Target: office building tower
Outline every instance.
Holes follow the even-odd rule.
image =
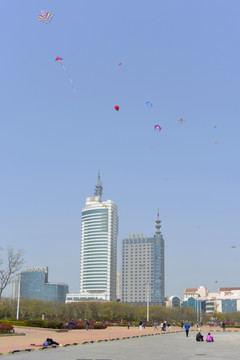
[[[117,245],[118,221],[117,206],[112,200],[102,201],[102,192],[103,188],[99,172],[94,195],[86,199],[86,205],[82,212],[81,248],[80,265],[80,294],[68,294],[65,302],[70,302],[84,300],[99,300],[112,301],[116,300],[116,280],[117,258]]]
[[[33,267],[21,272],[19,276],[14,280],[13,285],[13,298],[17,298],[18,293],[19,289],[19,280],[20,282],[20,299],[36,299],[44,301],[48,301],[65,302],[66,296],[69,290],[67,284],[59,283],[52,283],[48,282],[48,267]]]
[[[160,231],[161,227],[159,217],[159,213],[158,211],[156,223],[156,231],[154,236],[150,238],[137,235],[130,236],[122,240],[122,302],[137,303],[146,303],[148,297],[150,304],[164,304],[165,280],[164,255],[164,240]]]

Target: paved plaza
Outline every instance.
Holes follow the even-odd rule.
[[[240,332],[213,332],[215,343],[197,342],[195,341],[196,332],[192,331],[187,339],[184,332],[166,334],[119,340],[103,342],[97,342],[73,346],[63,347],[52,349],[37,350],[29,352],[23,352],[11,354],[2,354],[2,359],[11,357],[15,360],[82,360],[112,360],[133,359],[140,360],[165,359],[172,360],[213,359],[236,360],[240,358]],[[206,337],[207,331],[201,333]]]

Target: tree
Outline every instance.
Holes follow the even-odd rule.
[[[1,300],[2,293],[3,291],[6,287],[12,280],[15,275],[19,272],[24,262],[22,254],[22,251],[20,250],[15,251],[13,248],[8,248],[7,255],[6,265],[4,268],[4,263],[1,259],[0,262],[0,298]]]

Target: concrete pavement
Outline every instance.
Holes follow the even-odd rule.
[[[2,359],[14,357],[14,360],[53,360],[57,358],[59,360],[101,360],[121,360],[125,359],[148,360],[164,359],[173,360],[192,360],[198,359],[235,360],[239,359],[240,343],[240,332],[213,332],[215,343],[197,342],[195,341],[196,332],[191,331],[187,339],[184,332],[168,334],[156,336],[150,336],[114,341],[103,342],[97,343],[65,347],[61,347],[54,349],[37,350],[29,353],[23,352],[12,354],[7,354],[1,355]],[[208,332],[202,332],[205,338]]]

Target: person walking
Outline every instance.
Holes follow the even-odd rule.
[[[130,322],[127,323],[128,329],[129,331],[130,326]]]
[[[186,337],[188,337],[190,325],[187,323],[187,325],[186,323],[184,327],[186,332]]]
[[[158,332],[158,326],[157,328],[158,324],[156,320],[155,320],[153,324],[154,326],[154,331],[157,330]]]
[[[226,331],[225,328],[226,325],[224,321],[222,322],[222,326],[224,333]]]

